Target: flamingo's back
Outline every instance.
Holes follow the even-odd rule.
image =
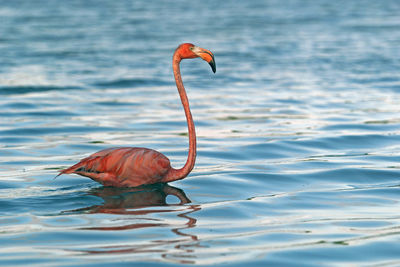
[[[102,150],[82,160],[78,163],[68,168],[61,171],[60,174],[66,174],[73,173],[88,177],[107,186],[133,187],[145,184],[161,183],[162,179],[171,168],[169,159],[162,154],[152,149],[131,147],[122,147],[120,148],[113,148]]]

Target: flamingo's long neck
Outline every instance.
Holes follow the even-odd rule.
[[[189,101],[182,81],[180,70],[180,62],[182,58],[179,53],[179,49],[177,49],[174,54],[173,59],[173,70],[177,88],[179,93],[180,97],[184,110],[188,126],[189,140],[189,151],[187,160],[185,164],[181,169],[177,169],[171,168],[162,181],[167,182],[178,180],[185,178],[189,174],[193,168],[195,164],[196,154],[196,139],[195,128],[189,105]]]

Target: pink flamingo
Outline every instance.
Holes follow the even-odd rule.
[[[215,74],[216,68],[213,54],[208,50],[201,48],[189,43],[183,43],[175,51],[173,57],[173,70],[176,84],[187,120],[189,136],[189,151],[187,160],[184,166],[180,169],[175,169],[171,167],[169,159],[161,153],[151,149],[136,147],[125,147],[104,149],[83,159],[78,163],[66,169],[60,171],[58,175],[74,173],[79,175],[88,177],[106,186],[125,187],[135,187],[146,184],[165,183],[185,178],[191,171],[195,165],[196,153],[196,139],[195,128],[191,113],[187,96],[182,80],[180,72],[180,63],[182,59],[193,58],[199,57],[208,62]]]

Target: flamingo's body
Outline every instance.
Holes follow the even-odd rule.
[[[62,171],[62,173],[73,173],[88,177],[101,183],[106,186],[127,187],[135,187],[144,184],[150,184],[160,182],[171,168],[169,159],[162,154],[154,150],[144,148],[130,147],[123,147],[119,148],[111,148],[99,151],[84,159],[69,168]]]
[[[179,169],[175,169],[171,167],[169,159],[162,154],[152,149],[132,147],[111,148],[99,151],[84,159],[78,163],[68,168],[61,171],[59,175],[73,173],[88,177],[106,186],[125,187],[134,187],[146,184],[152,184],[160,182],[169,182],[185,178],[194,167],[196,155],[196,139],[194,123],[192,118],[186,93],[181,78],[179,66],[181,60],[187,58],[193,58],[200,57],[206,61],[211,65],[213,72],[215,72],[215,63],[213,54],[208,50],[194,46],[193,44],[186,43],[180,45],[176,50],[173,57],[173,69],[176,83],[185,113],[188,125],[189,137],[189,153],[187,161],[183,168]]]

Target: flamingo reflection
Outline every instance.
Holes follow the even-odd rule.
[[[103,204],[64,212],[65,213],[109,214],[122,215],[129,215],[121,217],[122,221],[136,222],[127,224],[115,226],[97,226],[80,228],[81,230],[114,231],[130,230],[157,227],[164,227],[168,228],[179,237],[166,240],[153,240],[147,244],[136,245],[112,246],[107,246],[102,248],[88,249],[80,252],[91,254],[120,253],[161,253],[160,257],[169,258],[168,250],[163,246],[174,244],[174,249],[178,249],[186,255],[192,253],[194,248],[200,246],[196,235],[182,232],[182,230],[196,227],[197,220],[189,215],[201,209],[198,204],[185,205],[192,202],[181,189],[164,184],[155,184],[132,188],[101,187],[90,190],[88,193],[103,199]],[[171,223],[165,222],[157,216],[152,216],[161,213],[177,213],[177,217],[187,220],[187,222],[176,227],[176,223]],[[180,202],[176,204],[168,204],[167,196],[176,196]],[[193,263],[187,258],[180,263]],[[140,217],[132,217],[131,215],[139,215]]]
[[[168,212],[168,209],[154,210],[139,209],[142,208],[157,206],[178,206],[192,202],[190,200],[181,189],[160,183],[160,184],[149,185],[132,188],[101,187],[93,189],[88,192],[89,195],[93,195],[103,199],[103,204],[74,210],[67,212],[82,213],[80,212],[91,213],[127,214],[144,214],[158,212]],[[171,205],[167,204],[167,197],[170,195],[175,196],[180,200],[179,204]]]

